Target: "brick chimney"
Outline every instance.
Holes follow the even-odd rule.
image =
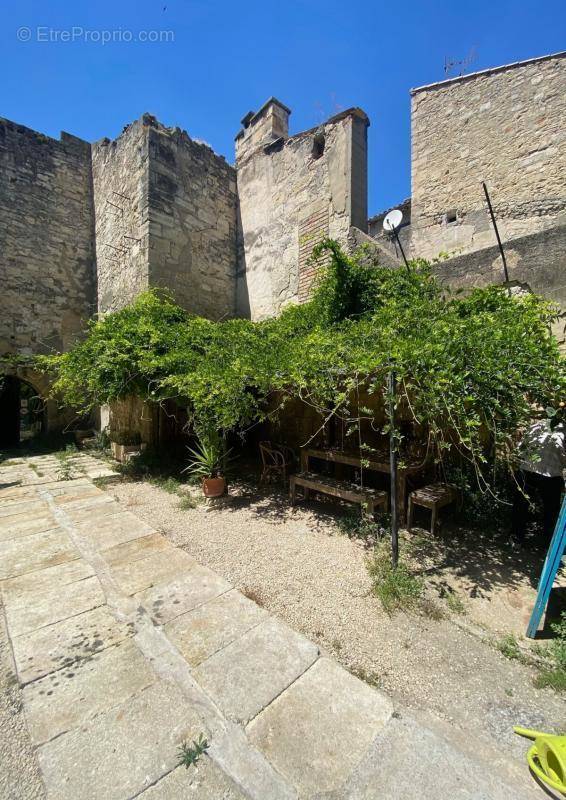
[[[256,112],[250,111],[241,121],[243,127],[236,137],[236,160],[239,161],[253,151],[279,140],[288,138],[288,120],[291,110],[276,98],[272,97]]]

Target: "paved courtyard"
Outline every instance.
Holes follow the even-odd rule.
[[[420,795],[430,800],[449,797],[502,800],[540,796],[526,773],[439,730],[423,726],[402,709],[395,709],[388,697],[346,671],[305,638],[233,588],[225,579],[203,566],[94,485],[91,478],[112,474],[106,466],[83,454],[73,458],[75,477],[61,481],[60,462],[53,456],[16,459],[0,466],[0,588],[29,732],[49,800],[103,798],[197,798],[201,800],[278,800],[282,798],[326,798],[330,800],[368,800]],[[203,735],[208,741],[207,753],[190,769],[179,765],[178,747]]]

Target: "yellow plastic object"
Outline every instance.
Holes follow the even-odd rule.
[[[516,726],[513,730],[518,734],[535,740],[527,754],[527,761],[534,774],[547,785],[553,789],[566,795],[566,736],[559,736],[526,729]]]

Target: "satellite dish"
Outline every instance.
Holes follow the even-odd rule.
[[[383,229],[387,232],[392,232],[396,230],[400,225],[402,221],[403,217],[402,211],[398,209],[394,209],[388,213],[385,217],[383,221]]]

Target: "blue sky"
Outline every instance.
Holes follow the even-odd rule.
[[[291,107],[291,134],[310,127],[344,108],[359,105],[369,114],[369,209],[372,214],[410,195],[410,88],[443,79],[445,56],[463,60],[475,48],[472,71],[553,52],[566,48],[566,2],[562,1],[486,0],[450,2],[373,2],[357,0],[289,0],[279,3],[251,0],[100,0],[92,2],[5,0],[0,11],[0,41],[3,75],[0,84],[0,115],[57,138],[62,129],[88,140],[117,136],[125,124],[148,110],[168,125],[178,125],[233,161],[234,137],[245,112],[256,109],[272,94]],[[171,31],[174,41],[134,42],[140,31]],[[100,38],[111,35],[116,40],[102,45]],[[60,41],[73,34],[75,41]]]

